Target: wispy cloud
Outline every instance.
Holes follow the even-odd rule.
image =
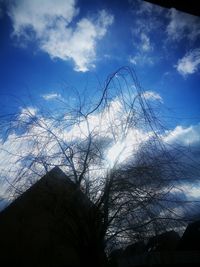
[[[170,9],[168,14],[169,22],[166,31],[170,40],[176,41],[180,41],[184,38],[186,38],[190,40],[194,40],[199,36],[200,32],[200,20],[198,17],[191,15],[178,11],[175,9]]]
[[[186,76],[190,74],[192,74],[198,71],[200,63],[200,48],[195,48],[197,49],[192,50],[187,53],[186,54],[183,58],[179,59],[177,65],[175,66],[177,70],[181,75]]]
[[[144,15],[152,14],[153,11],[154,13],[155,14],[161,14],[163,12],[163,8],[157,5],[155,5],[151,3],[145,1],[137,0],[132,0],[132,4],[135,5],[135,3],[138,3],[138,7],[136,11],[137,14]]]
[[[150,66],[153,65],[154,65],[155,59],[152,55],[150,55],[147,53],[140,52],[136,52],[135,55],[130,56],[129,58],[129,62],[134,65],[140,65],[144,66],[145,64]]]
[[[131,30],[134,53],[129,57],[129,61],[133,64],[138,65],[153,65],[155,61],[155,54],[153,53],[155,48],[155,44],[154,39],[155,33],[160,27],[161,21],[158,16],[161,16],[162,8],[158,7],[158,8],[151,4],[143,1],[132,1],[133,14],[134,18],[134,23]]]
[[[152,50],[152,46],[150,42],[150,38],[148,37],[146,33],[143,32],[143,34],[142,32],[140,36],[141,40],[141,49],[144,51],[148,51]]]
[[[40,0],[32,1],[28,0],[26,1],[20,0],[15,2],[10,6],[9,15],[13,23],[13,35],[19,37],[17,38],[24,37],[20,41],[25,40],[27,41],[36,40],[40,49],[49,54],[50,58],[58,58],[62,60],[73,60],[75,65],[75,70],[84,72],[95,66],[93,65],[96,58],[96,51],[97,41],[102,39],[105,35],[109,26],[113,23],[114,17],[104,10],[101,10],[96,17],[96,19],[92,18],[82,18],[72,27],[72,23],[79,12],[79,10],[76,6],[76,0],[61,0],[55,1],[51,0],[47,1],[43,1],[42,6]]]
[[[146,91],[143,93],[143,97],[147,100],[150,100],[155,101],[156,100],[161,102],[162,104],[163,102],[163,100],[161,96],[157,93],[153,91]]]
[[[154,61],[153,60],[151,53],[153,50],[153,45],[150,38],[149,31],[143,28],[142,22],[138,24],[137,29],[132,29],[133,46],[135,49],[135,54],[131,56],[130,57],[129,59],[130,63],[137,65],[139,64],[140,65],[147,64],[152,65]]]
[[[47,101],[57,99],[62,99],[62,98],[61,94],[55,93],[47,93],[49,94],[44,94],[40,96]]]

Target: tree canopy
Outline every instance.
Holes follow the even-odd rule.
[[[158,96],[153,95],[142,88],[134,71],[128,67],[122,67],[110,75],[102,86],[101,83],[93,98],[87,96],[87,91],[84,96],[75,91],[74,98],[69,99],[63,98],[58,98],[54,107],[48,109],[38,105],[29,106],[21,104],[19,113],[11,114],[1,119],[1,127],[3,135],[3,140],[1,146],[1,180],[7,191],[12,195],[20,194],[44,174],[55,166],[59,166],[68,176],[95,204],[101,213],[103,226],[102,233],[108,250],[120,245],[126,244],[164,230],[182,226],[187,218],[177,209],[181,206],[193,207],[194,203],[179,197],[178,192],[181,180],[188,177],[188,171],[192,177],[193,165],[185,167],[182,150],[169,146],[165,140],[166,130],[160,121],[162,114],[160,106],[162,101]]]

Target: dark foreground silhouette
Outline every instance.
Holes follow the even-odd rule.
[[[101,217],[94,205],[60,169],[56,167],[48,173],[0,213],[0,266],[33,266],[37,267],[86,266],[104,266],[106,257],[104,253],[103,240],[101,236]]]
[[[181,238],[175,231],[169,231],[156,236],[151,237],[145,245],[145,242],[140,242],[130,245],[124,249],[119,249],[112,252],[110,256],[109,265],[111,267],[134,267],[138,266],[142,267],[149,266],[159,267],[163,266],[167,267],[171,266],[176,267],[200,267],[200,221],[198,221],[193,223],[189,224]]]
[[[100,267],[109,266],[113,267],[156,266],[190,266],[200,267],[200,221],[188,225],[187,228],[181,239],[175,231],[171,231],[152,237],[146,244],[142,241],[131,245],[126,248],[113,251],[110,255],[108,261],[104,251],[104,236],[102,233],[102,217],[97,208],[82,192],[59,168],[55,167],[0,213],[0,266],[53,267],[69,267],[92,266]]]

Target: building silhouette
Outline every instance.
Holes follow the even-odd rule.
[[[103,250],[103,239],[101,233],[101,216],[95,206],[67,176],[57,167],[55,167],[0,213],[0,266],[30,266],[39,267],[90,266],[102,266],[105,260],[105,256]]]

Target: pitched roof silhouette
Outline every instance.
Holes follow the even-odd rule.
[[[188,225],[180,241],[178,248],[179,250],[190,251],[195,251],[195,250],[200,252],[200,220],[193,222]]]
[[[81,266],[81,261],[83,261],[84,254],[89,253],[89,249],[94,249],[95,254],[98,249],[96,245],[98,242],[98,226],[100,229],[101,221],[96,212],[95,206],[67,176],[56,166],[0,213],[0,266],[18,265],[23,266],[49,266]]]

